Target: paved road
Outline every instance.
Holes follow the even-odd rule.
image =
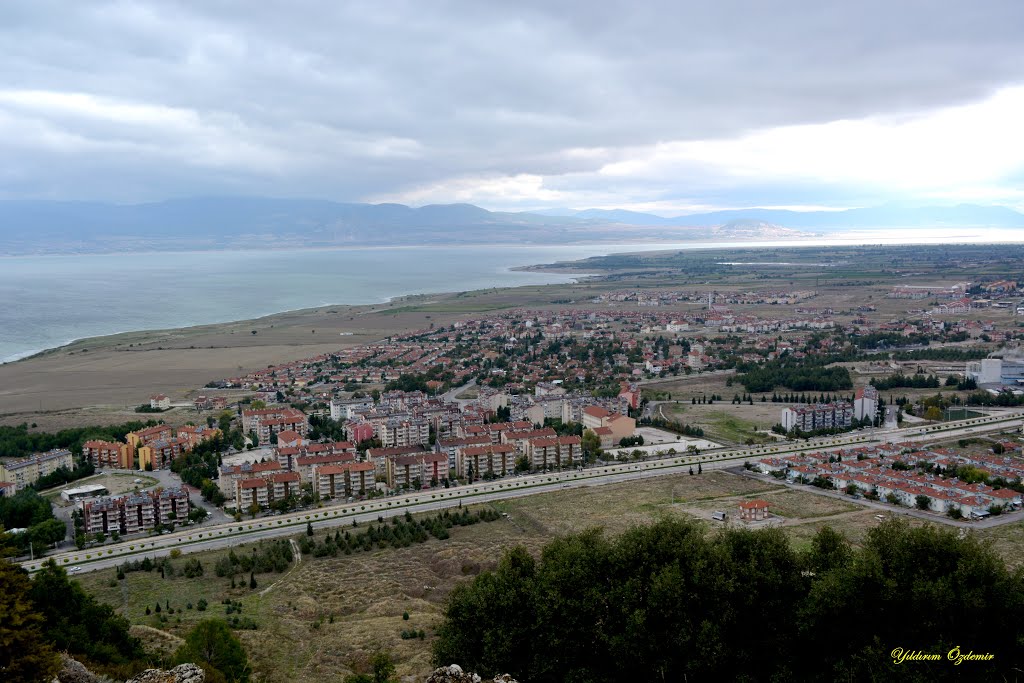
[[[512,477],[449,488],[441,488],[347,504],[343,503],[323,508],[237,522],[190,528],[170,534],[137,538],[83,551],[67,551],[51,556],[59,565],[89,571],[113,566],[127,559],[164,555],[172,549],[190,552],[228,547],[255,540],[300,533],[308,522],[319,528],[360,524],[409,512],[420,513],[571,488],[594,486],[687,472],[699,462],[704,470],[733,467],[747,460],[817,450],[823,450],[893,441],[912,441],[923,442],[952,439],[1021,427],[1020,413],[967,420],[925,428],[917,427],[891,431],[881,430],[867,431],[809,440],[805,442],[706,451],[698,456],[680,455],[650,461],[592,466],[582,470]],[[20,563],[29,571],[38,570],[41,560]],[[1017,515],[1004,519],[1013,522]]]
[[[453,388],[441,395],[440,397],[444,402],[451,403],[455,403],[461,405],[468,403],[476,399],[456,399],[455,397],[475,386],[476,386],[476,379],[472,379],[468,382],[461,386]]]

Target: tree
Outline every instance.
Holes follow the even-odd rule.
[[[386,653],[382,652],[378,652],[372,657],[371,664],[373,671],[373,683],[391,683],[396,670],[390,656]]]
[[[961,643],[985,641],[985,652],[1004,653],[1010,660],[1019,661],[1022,653],[1017,627],[1011,626],[1024,603],[1020,592],[1021,576],[1010,572],[1003,561],[972,533],[961,538],[956,530],[933,525],[912,527],[903,520],[889,520],[870,530],[852,561],[816,577],[808,593],[800,629],[801,644],[823,654],[816,665],[818,675],[792,676],[803,680],[959,680],[962,673],[932,670],[921,676],[907,676],[906,664],[895,664],[889,655],[893,642],[913,637],[915,650],[944,653]],[[1013,679],[994,666],[979,675],[985,680]],[[901,615],[914,615],[912,620],[901,619]]]
[[[250,589],[255,590],[257,586],[257,583],[254,577],[254,573],[250,571],[250,578],[249,585]]]
[[[306,533],[308,537],[312,537],[314,535],[314,531],[311,522],[307,522],[307,524]]]
[[[853,557],[852,547],[847,539],[841,534],[830,527],[824,526],[816,533],[811,542],[811,548],[805,559],[808,568],[816,573],[822,573],[834,569],[847,566]]]
[[[43,634],[44,617],[36,609],[30,598],[31,583],[25,571],[5,560],[0,559],[0,670],[4,681],[12,683],[31,683],[50,680],[60,668],[60,659]]]
[[[432,651],[435,665],[455,662],[486,677],[501,672],[532,683],[713,680],[915,680],[959,680],[963,673],[950,666],[907,678],[905,665],[892,664],[892,643],[913,642],[916,650],[945,653],[958,644],[980,642],[997,656],[977,675],[984,680],[1012,679],[1014,666],[1024,658],[1017,625],[1024,602],[1024,575],[1009,570],[1003,560],[980,540],[933,526],[913,528],[901,521],[886,521],[869,531],[867,540],[856,549],[832,529],[819,531],[807,552],[797,553],[779,529],[722,529],[712,536],[690,521],[666,519],[648,527],[636,527],[611,540],[594,530],[558,539],[544,547],[537,561],[521,547],[507,552],[493,572],[483,572],[450,594]],[[753,634],[750,622],[772,625]]]
[[[67,528],[65,523],[57,519],[50,519],[38,524],[34,525],[28,529],[28,533],[32,542],[46,546],[62,541],[65,537],[67,532]]]
[[[207,674],[207,680],[216,683],[223,681],[239,683],[245,683],[249,680],[250,668],[247,656],[239,640],[233,633],[225,621],[217,619],[208,619],[199,622],[187,635],[184,643],[176,652],[174,658],[177,663],[194,663],[202,667]]]
[[[915,497],[915,506],[920,510],[926,510],[930,509],[931,503],[931,498],[926,495],[920,494]]]
[[[31,599],[45,619],[44,634],[58,648],[98,666],[98,672],[102,672],[105,664],[115,676],[120,673],[118,666],[128,664],[145,657],[141,642],[129,634],[130,624],[126,618],[116,613],[111,606],[101,603],[85,592],[78,582],[71,581],[63,569],[50,560],[34,575],[32,582]]]

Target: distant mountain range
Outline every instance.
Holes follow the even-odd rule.
[[[729,210],[669,217],[618,209],[611,210],[593,209],[580,210],[562,209],[539,210],[535,213],[553,217],[609,221],[640,226],[679,226],[700,227],[715,226],[738,220],[752,220],[793,228],[825,232],[837,229],[864,229],[898,227],[978,227],[1001,228],[1024,227],[1024,214],[1005,207],[963,204],[954,206],[926,206],[922,207],[888,206],[831,211],[799,211],[757,208]]]
[[[972,227],[1007,228],[1024,227],[1024,214],[999,206],[960,205],[951,207],[887,207],[807,212],[761,209],[733,210],[671,217],[621,210],[580,210],[557,209],[534,212],[493,212],[468,204],[432,205],[414,208],[399,204],[367,204],[295,199],[232,198],[195,198],[131,205],[101,203],[21,200],[0,201],[0,253],[23,253],[228,248],[272,246],[283,247],[406,244],[478,244],[482,243],[561,244],[646,240],[655,241],[792,239],[836,231],[896,227]]]

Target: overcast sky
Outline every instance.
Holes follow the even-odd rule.
[[[1000,203],[1024,209],[1024,3],[1020,0],[803,0],[684,2],[581,0],[342,2],[337,0],[146,2],[11,0],[0,4],[0,198],[84,199],[134,202],[195,195],[253,195],[417,204],[469,202],[493,209],[620,207],[668,214],[744,206],[847,207],[894,201]]]

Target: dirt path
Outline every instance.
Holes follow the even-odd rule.
[[[261,597],[266,595],[268,593],[288,577],[293,572],[297,569],[302,560],[300,548],[293,538],[288,540],[292,548],[293,556],[294,566],[279,579],[259,593]]]

